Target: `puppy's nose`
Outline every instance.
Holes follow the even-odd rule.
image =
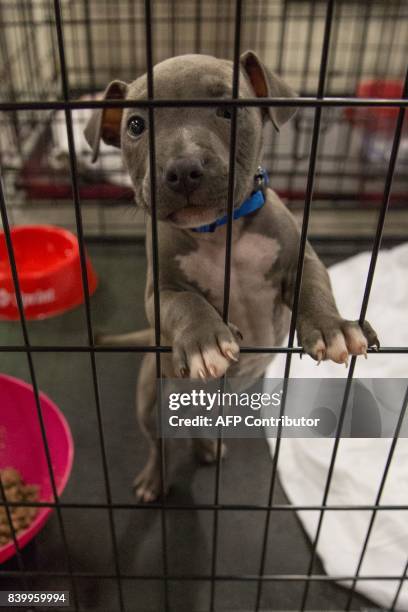
[[[199,159],[183,158],[179,158],[168,163],[165,172],[165,179],[167,186],[177,193],[190,193],[197,189],[200,186],[203,175],[203,167],[202,163]]]

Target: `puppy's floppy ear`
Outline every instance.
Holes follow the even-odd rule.
[[[120,131],[123,109],[119,108],[106,108],[104,109],[95,109],[86,126],[84,132],[85,137],[92,150],[92,162],[95,162],[98,156],[101,138],[107,144],[120,147]],[[114,80],[108,85],[101,99],[125,99],[128,87],[127,84],[118,80]]]
[[[240,60],[241,66],[249,80],[257,97],[288,97],[293,98],[297,95],[281,78],[267,68],[253,51],[246,51],[241,55]],[[264,109],[265,114],[269,116],[276,130],[279,131],[280,126],[289,120],[295,113],[297,109],[293,107],[278,106],[265,108]]]

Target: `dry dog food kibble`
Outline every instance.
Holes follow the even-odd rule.
[[[26,485],[18,471],[12,468],[0,469],[0,476],[3,486],[6,500],[10,502],[34,502],[38,501],[38,487],[35,485]],[[30,525],[37,513],[38,508],[22,507],[14,506],[10,508],[11,520],[16,533],[18,534]],[[2,546],[12,539],[12,535],[10,525],[5,507],[0,507],[0,546]]]

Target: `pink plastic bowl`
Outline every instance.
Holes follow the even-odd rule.
[[[39,501],[53,501],[51,483],[44,450],[34,394],[31,386],[17,379],[4,375],[0,375],[0,468],[11,467],[17,469],[26,483],[39,485]],[[51,400],[41,392],[40,398],[44,423],[58,495],[62,493],[67,483],[72,468],[74,449],[72,435],[65,417]],[[19,548],[23,548],[42,528],[52,512],[52,508],[40,508],[35,518],[29,527],[18,535]],[[10,542],[0,548],[0,564],[16,554],[14,542]]]
[[[11,235],[26,319],[42,319],[59,314],[83,303],[83,292],[78,239],[74,234],[58,227],[43,225],[33,226],[17,226],[11,230]],[[19,315],[4,233],[0,231],[0,318],[18,321]],[[97,286],[97,278],[89,259],[86,258],[89,292],[92,296]]]

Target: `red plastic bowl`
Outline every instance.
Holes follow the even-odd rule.
[[[83,293],[78,241],[75,235],[68,231],[57,227],[43,225],[39,226],[20,226],[12,229],[11,234],[26,319],[41,319],[56,315],[77,306],[83,302]],[[19,320],[19,313],[16,300],[4,233],[0,232],[0,318],[11,320]],[[97,286],[97,277],[89,260],[87,257],[87,267],[89,291],[92,296]]]
[[[0,468],[11,467],[17,469],[26,483],[39,486],[39,501],[53,501],[51,483],[45,455],[36,405],[32,387],[20,380],[4,375],[0,375]],[[74,450],[73,440],[69,426],[63,415],[53,402],[41,392],[40,399],[45,430],[49,447],[55,481],[58,494],[61,495],[68,481],[72,467]],[[23,548],[42,528],[52,512],[52,508],[40,508],[35,518],[28,528],[18,535],[19,548]],[[0,564],[16,554],[14,542],[10,542],[0,548]]]
[[[352,107],[345,110],[346,117],[352,122],[362,124],[373,130],[393,130],[395,125],[395,121],[399,111],[399,108],[381,107]],[[360,82],[357,88],[356,97],[363,98],[397,99],[402,97],[403,87],[403,81],[390,79],[368,79]]]

